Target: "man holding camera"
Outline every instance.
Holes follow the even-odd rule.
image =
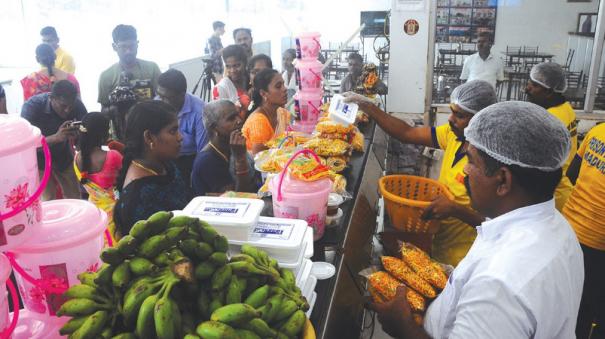
[[[77,135],[80,121],[87,112],[86,108],[77,96],[77,90],[73,84],[66,80],[61,80],[54,84],[50,93],[35,95],[25,102],[22,108],[21,116],[40,129],[45,137],[50,149],[52,161],[52,170],[51,177],[42,196],[43,201],[61,198],[80,199],[79,184],[73,169],[73,142]],[[44,156],[40,149],[38,155],[38,167],[40,171],[41,178],[44,170]]]

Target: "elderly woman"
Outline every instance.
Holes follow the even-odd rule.
[[[129,233],[130,229],[135,222],[147,218],[156,212],[164,210],[182,210],[190,200],[188,185],[176,167],[174,162],[179,156],[182,137],[179,132],[177,116],[174,107],[159,101],[146,101],[138,103],[132,108],[127,117],[124,155],[121,171],[116,184],[116,188],[119,192],[119,197],[114,210],[114,220],[116,224],[116,238]]]
[[[258,73],[254,78],[253,91],[253,111],[246,121],[242,129],[242,133],[246,139],[246,144],[248,151],[254,154],[266,149],[265,143],[283,133],[286,129],[289,123],[289,113],[284,107],[287,102],[287,90],[282,77],[276,70],[270,69],[265,69]]]
[[[79,94],[80,93],[79,84],[74,75],[66,72],[56,67],[55,68],[56,53],[50,45],[43,43],[36,48],[36,59],[44,68],[32,73],[21,80],[21,83],[23,88],[24,100],[26,101],[31,97],[38,94],[50,92],[53,84],[58,81],[63,80],[67,80],[74,84]]]
[[[212,102],[205,106],[203,121],[206,130],[210,135],[210,140],[206,147],[195,157],[191,178],[194,193],[199,196],[211,193],[219,194],[229,190],[234,190],[240,192],[255,192],[259,186],[258,176],[252,165],[253,162],[246,151],[246,142],[241,132],[242,120],[236,105],[226,99]]]

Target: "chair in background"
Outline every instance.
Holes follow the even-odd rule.
[[[573,60],[573,58],[575,54],[575,49],[569,49],[567,55],[565,64],[561,67],[565,70],[569,72],[571,64]]]
[[[569,72],[569,71],[565,74],[567,82],[567,87],[570,88],[583,88],[584,81],[583,80],[584,78],[583,71],[577,72]]]
[[[512,67],[519,66],[522,64],[522,60],[520,56],[521,52],[521,47],[507,46],[506,48],[507,66]]]

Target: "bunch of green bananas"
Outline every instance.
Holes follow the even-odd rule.
[[[69,299],[57,313],[73,317],[61,330],[61,334],[74,338],[157,338],[161,339],[184,338],[293,338],[299,335],[306,321],[305,312],[310,307],[296,285],[293,273],[278,266],[277,261],[269,257],[266,252],[248,245],[242,246],[242,253],[228,258],[228,240],[210,226],[199,219],[186,216],[175,216],[170,212],[158,212],[147,219],[134,224],[129,234],[120,239],[116,246],[102,250],[101,258],[104,263],[100,270],[94,273],[87,272],[80,275],[82,284],[71,287],[65,295]]]

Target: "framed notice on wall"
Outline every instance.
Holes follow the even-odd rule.
[[[497,0],[437,0],[437,17],[436,42],[469,43],[477,41],[477,35],[481,32],[489,32],[495,35],[497,8]]]

